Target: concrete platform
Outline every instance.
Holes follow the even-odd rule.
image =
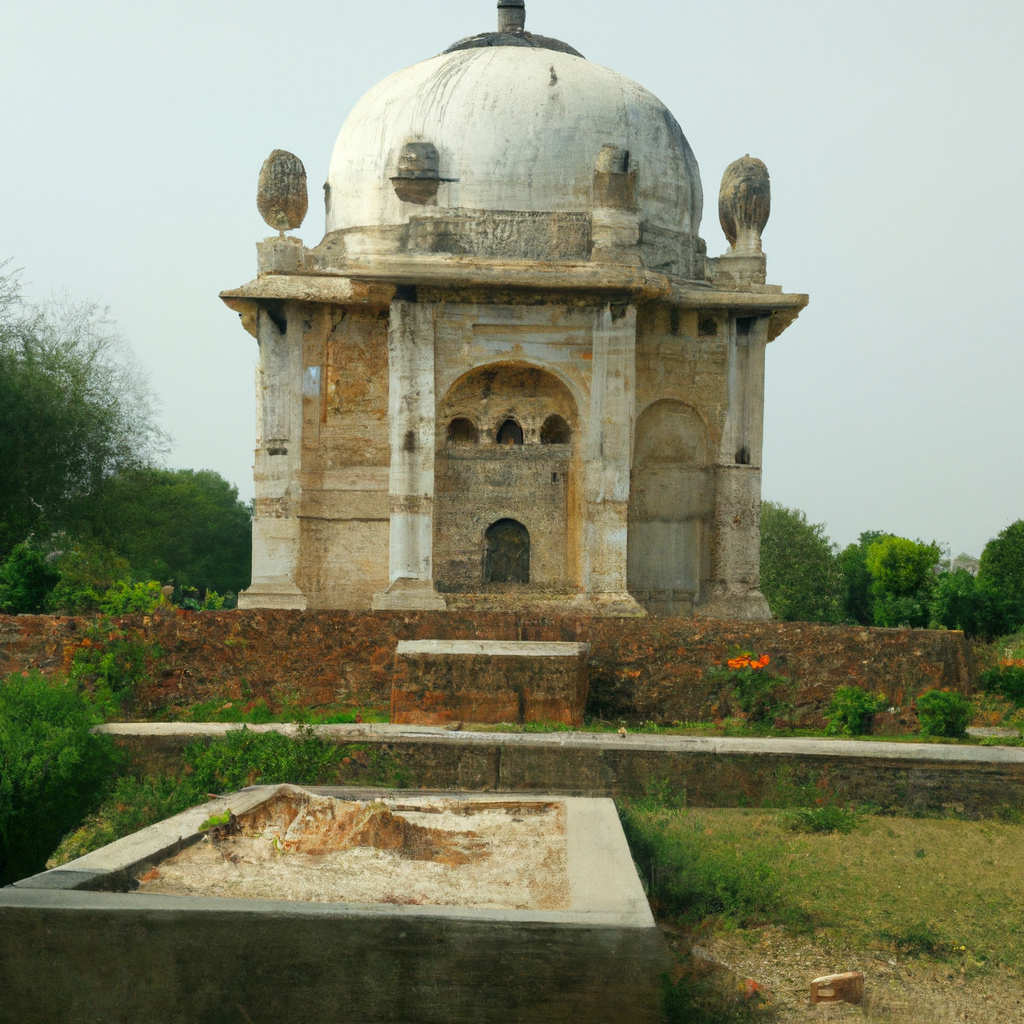
[[[660,977],[667,964],[664,942],[655,925],[610,800],[487,794],[433,796],[317,788],[313,793],[349,800],[382,800],[406,813],[454,802],[467,814],[507,812],[520,822],[544,809],[561,821],[564,863],[548,850],[545,856],[561,887],[558,909],[516,909],[394,902],[360,903],[152,894],[140,889],[172,861],[206,844],[199,824],[227,810],[253,821],[277,799],[303,792],[291,787],[253,787],[192,809],[70,863],[0,890],[0,989],[4,1019],[32,1022],[138,1021],[169,1022],[312,1020],[319,1022],[658,1021]],[[380,853],[359,848],[359,860]]]

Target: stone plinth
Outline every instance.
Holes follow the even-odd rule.
[[[182,813],[70,863],[0,890],[0,1018],[35,1022],[136,1021],[158,1022],[295,1021],[431,1024],[541,1024],[577,1020],[653,1024],[660,1020],[660,976],[668,968],[664,941],[654,923],[611,801],[527,795],[384,793],[255,786]],[[182,863],[206,856],[214,873],[209,885],[182,871]],[[231,826],[206,840],[200,825],[231,810]],[[286,888],[303,858],[311,861],[304,890]],[[259,881],[261,867],[285,883],[285,898]],[[330,813],[328,795],[341,806]]]
[[[399,642],[395,658],[391,702],[391,721],[404,724],[441,724],[460,721],[484,723],[556,722],[568,725],[581,725],[588,691],[587,662],[591,646],[586,643],[528,642],[514,641],[424,640]]]

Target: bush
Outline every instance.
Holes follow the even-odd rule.
[[[89,729],[100,719],[93,705],[74,685],[48,682],[40,673],[15,674],[0,682],[0,886],[45,869],[46,858],[63,834],[97,805],[118,761],[112,738],[93,735]]]
[[[870,732],[872,717],[883,709],[886,703],[883,695],[870,693],[856,686],[842,686],[837,688],[824,714],[828,724],[827,731],[828,735],[862,735]]]
[[[974,714],[974,705],[960,693],[938,689],[934,689],[925,692],[918,696],[915,702],[916,710],[921,726],[921,735],[925,737],[937,736],[941,737],[960,738],[966,735],[966,728]]]
[[[770,661],[769,655],[758,656],[751,651],[741,651],[729,658],[725,669],[718,668],[709,673],[710,679],[722,681],[730,687],[730,693],[751,723],[771,722],[778,716],[790,710],[790,683],[788,677],[772,675],[765,670]]]
[[[100,611],[107,615],[120,615],[135,614],[150,615],[164,600],[161,590],[161,584],[157,581],[133,583],[123,579],[108,588],[100,603]]]
[[[979,685],[983,691],[998,694],[1010,701],[1018,708],[1024,708],[1024,666],[1012,665],[1004,665],[986,670],[979,674],[978,679]]]

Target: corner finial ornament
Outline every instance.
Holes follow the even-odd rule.
[[[525,0],[498,0],[498,31],[505,33],[523,33],[525,26]]]
[[[727,166],[722,179],[719,198],[719,215],[722,228],[730,244],[733,255],[753,255],[762,253],[761,236],[770,216],[770,180],[767,167],[762,161],[747,155]]]
[[[275,149],[264,163],[260,172],[257,191],[257,208],[266,223],[284,236],[284,231],[299,228],[308,210],[308,197],[306,173],[301,160],[291,152]]]

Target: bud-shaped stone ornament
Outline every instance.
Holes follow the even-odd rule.
[[[767,167],[763,162],[747,155],[727,166],[723,175],[719,198],[719,213],[721,225],[735,255],[761,254],[761,234],[770,216],[770,180]]]
[[[308,208],[308,197],[306,173],[301,160],[290,152],[275,149],[263,164],[259,177],[257,195],[257,207],[266,224],[282,233],[286,230],[291,230],[300,227]]]

